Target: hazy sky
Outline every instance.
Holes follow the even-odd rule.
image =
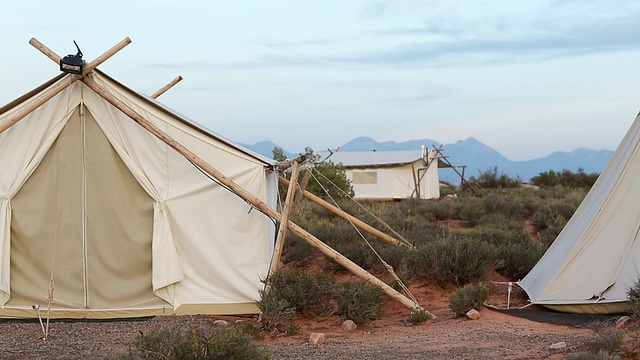
[[[337,147],[358,136],[368,136],[380,142],[429,138],[445,144],[474,137],[513,160],[530,159],[577,148],[615,149],[640,109],[640,1],[539,0],[465,1],[398,0],[232,1],[146,0],[70,2],[23,0],[3,3],[0,15],[0,104],[5,104],[59,73],[57,66],[27,43],[33,36],[61,56],[76,53],[73,40],[77,41],[88,62],[128,36],[133,42],[99,68],[137,91],[150,94],[180,74],[186,79],[158,99],[199,123],[232,140],[248,144],[269,139],[291,152],[301,152],[306,145],[318,150]]]

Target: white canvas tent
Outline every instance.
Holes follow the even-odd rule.
[[[594,185],[563,230],[541,259],[524,279],[517,283],[528,293],[532,302],[562,311],[582,313],[622,313],[627,307],[627,292],[640,277],[640,188],[636,182],[640,171],[640,116],[638,116]]]
[[[272,220],[211,178],[168,145],[152,135],[79,80],[0,134],[0,317],[35,317],[33,306],[39,303],[44,310],[48,299],[52,299],[51,318],[107,318],[167,314],[242,314],[258,312],[256,302],[272,256],[275,228]],[[96,70],[88,76],[115,97],[257,198],[275,208],[277,192],[277,177],[271,160],[245,149],[195,124],[150,98],[138,94]],[[48,91],[75,75],[63,74],[0,109],[0,124],[4,124]]]
[[[438,167],[439,163],[435,149],[427,152],[426,149],[413,151],[371,151],[367,152],[355,151],[341,151],[335,152],[327,159],[336,164],[342,164],[345,169],[345,175],[351,182],[355,194],[354,199],[396,200],[410,198],[416,198],[425,199],[436,198],[440,196]],[[328,153],[320,153],[324,158]]]

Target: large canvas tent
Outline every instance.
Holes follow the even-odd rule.
[[[447,166],[438,160],[436,150],[426,151],[426,149],[413,151],[343,151],[334,152],[328,159],[334,163],[343,165],[345,169],[345,175],[351,182],[355,194],[354,199],[398,200],[409,198],[427,199],[440,197],[439,179],[438,168]],[[328,155],[326,152],[320,155]]]
[[[256,302],[272,256],[275,227],[273,221],[204,172],[175,150],[140,126],[81,81],[76,81],[0,134],[0,317],[35,317],[34,304],[45,310],[50,299],[51,318],[107,318],[167,314],[244,314],[257,312]],[[275,208],[277,192],[277,173],[273,171],[273,161],[243,148],[195,124],[151,98],[137,93],[95,69],[88,76],[109,93],[260,200]],[[22,111],[48,91],[75,75],[63,74],[0,109],[0,125]]]
[[[640,187],[636,186],[640,171],[640,116],[638,116],[594,185],[565,227],[544,255],[525,278],[517,283],[528,293],[532,302],[565,312],[590,313],[622,313],[627,307],[627,292],[640,277]]]

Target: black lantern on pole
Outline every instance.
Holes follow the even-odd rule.
[[[83,74],[84,62],[82,59],[83,55],[77,44],[74,39],[74,43],[78,51],[76,55],[68,55],[60,60],[60,70],[67,73],[82,75]]]

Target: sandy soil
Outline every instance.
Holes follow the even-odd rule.
[[[563,359],[592,336],[589,328],[540,323],[482,308],[480,320],[470,320],[458,317],[448,308],[448,299],[452,290],[430,286],[414,287],[410,288],[425,308],[438,316],[437,320],[414,326],[407,322],[409,310],[389,299],[385,305],[385,317],[366,326],[360,326],[355,332],[345,333],[340,329],[341,321],[336,316],[310,319],[299,319],[300,333],[293,336],[272,336],[265,334],[257,343],[269,351],[273,359],[494,359]],[[50,323],[48,340],[42,340],[42,331],[39,322],[9,321],[0,321],[0,359],[106,359],[113,358],[126,351],[136,336],[167,323],[190,324],[210,324],[218,317],[200,316],[185,316],[147,319],[138,321],[72,322],[59,321]],[[487,303],[504,308],[507,300],[505,286],[491,286],[492,296]],[[311,332],[325,333],[326,341],[320,345],[308,345],[308,339]],[[549,345],[565,341],[568,347],[563,350],[552,350]],[[226,318],[229,321],[255,321],[254,318]],[[512,305],[517,306],[524,304],[524,300],[514,297]]]

